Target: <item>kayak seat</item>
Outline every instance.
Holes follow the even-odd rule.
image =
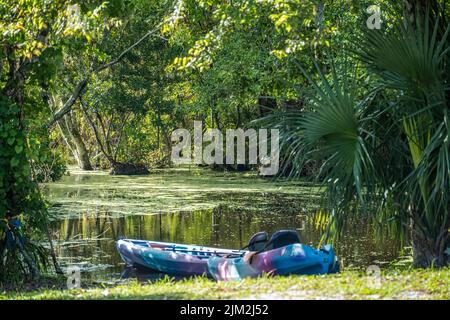
[[[300,239],[298,234],[296,231],[292,230],[282,230],[275,232],[267,243],[262,250],[263,251],[267,251],[275,249],[289,245],[297,243],[300,243]]]
[[[268,241],[268,236],[267,232],[263,231],[255,234],[250,238],[248,245],[243,248],[242,249],[242,250],[246,249],[250,251],[262,251],[266,245]]]

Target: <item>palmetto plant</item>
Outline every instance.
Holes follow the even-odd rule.
[[[294,159],[291,174],[298,174],[306,162],[319,159],[322,165],[318,176],[328,192],[328,212],[334,212],[332,221],[338,236],[345,234],[345,224],[351,216],[365,215],[373,219],[381,237],[394,237],[401,242],[407,239],[412,241],[415,266],[444,266],[449,260],[445,253],[449,243],[450,213],[450,108],[449,83],[450,77],[448,36],[449,28],[438,21],[432,23],[426,16],[418,17],[414,23],[399,21],[397,25],[387,30],[368,30],[366,35],[358,41],[361,48],[356,55],[363,68],[355,68],[371,77],[371,88],[362,94],[356,83],[356,77],[337,71],[335,67],[328,78],[317,68],[318,77],[312,77],[303,71],[314,89],[304,110],[282,112],[271,116],[269,120],[280,129],[284,156]]]

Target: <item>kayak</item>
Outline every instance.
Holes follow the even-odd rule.
[[[127,239],[117,240],[117,249],[122,259],[127,265],[137,267],[142,267],[168,274],[185,276],[202,275],[210,276],[208,269],[207,262],[210,257],[230,256],[240,256],[249,251],[244,251],[228,249],[223,249],[208,247],[161,242]]]
[[[260,276],[264,274],[275,275],[289,275],[293,274],[310,275],[315,275],[331,273],[335,273],[339,271],[339,264],[336,258],[332,247],[328,245],[319,250],[315,249],[303,244],[297,243],[271,250],[258,253],[245,255],[241,257],[230,258],[212,257],[208,260],[208,270],[214,279],[223,281],[236,280],[241,280],[248,277],[252,278]]]
[[[269,238],[267,232],[259,232],[252,237],[247,246],[239,250],[215,248],[202,246],[140,240],[122,239],[117,242],[117,248],[124,262],[130,266],[141,267],[169,274],[184,276],[205,275],[218,280],[239,280],[249,277],[256,277],[264,274],[277,275],[301,274],[308,275],[334,273],[339,271],[339,263],[331,245],[327,245],[319,249],[314,249],[300,242],[297,232],[293,230],[281,230],[276,232]]]
[[[241,280],[248,277],[252,278],[260,276],[264,274],[275,275],[289,275],[293,274],[302,275],[315,275],[331,273],[335,273],[339,271],[339,264],[336,258],[332,247],[328,245],[319,250],[314,249],[306,245],[298,243],[289,245],[271,250],[257,253],[247,253],[245,256],[232,258],[216,257],[211,257],[208,261],[208,270],[214,279],[224,281],[237,280]]]

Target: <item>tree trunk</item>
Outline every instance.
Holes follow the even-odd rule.
[[[93,170],[87,149],[85,144],[82,138],[80,133],[77,128],[74,124],[70,114],[67,114],[66,116],[57,121],[58,126],[60,133],[64,140],[71,153],[77,162],[79,168],[83,170],[89,171]],[[58,105],[57,101],[53,98],[51,103],[54,105]],[[49,105],[49,106],[53,113],[54,108]],[[63,103],[59,101],[58,102]]]
[[[448,244],[449,234],[448,230],[444,230],[438,237],[434,238],[427,236],[421,227],[416,223],[412,222],[411,227],[412,233],[411,237],[412,239],[413,261],[414,267],[419,268],[437,267],[438,268],[447,266],[450,261],[448,253],[446,255],[446,251]]]
[[[78,139],[75,143],[77,152],[76,153],[76,157],[75,157],[79,168],[86,171],[90,171],[93,170],[92,164],[91,164],[88,152],[83,141]]]
[[[75,146],[76,151],[74,155],[77,161],[79,168],[83,170],[89,170],[87,171],[93,170],[90,160],[88,151],[79,131],[74,124],[70,115],[71,114],[67,114],[65,118],[70,135]]]

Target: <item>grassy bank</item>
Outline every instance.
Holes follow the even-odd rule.
[[[240,282],[217,282],[204,278],[196,278],[179,281],[173,281],[168,277],[155,283],[139,283],[135,281],[115,286],[92,287],[76,290],[41,289],[28,292],[6,291],[0,293],[0,299],[450,299],[450,268],[439,270],[410,270],[382,272],[379,279],[356,271],[346,271],[336,275],[318,276],[297,276],[251,279]]]

